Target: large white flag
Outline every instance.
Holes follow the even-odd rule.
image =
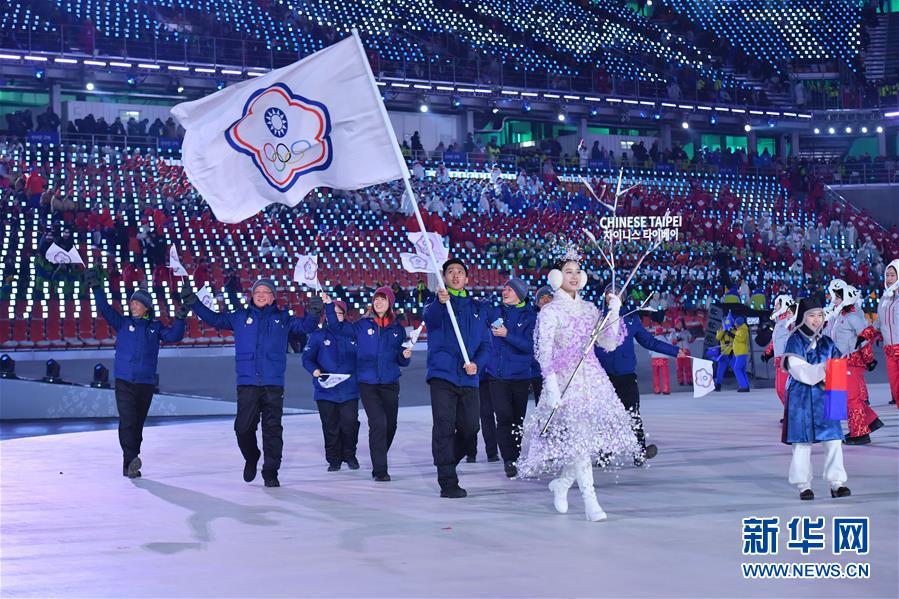
[[[411,253],[401,252],[400,256],[403,267],[407,272],[414,273],[432,273],[434,270],[428,257],[415,253]]]
[[[715,387],[713,375],[713,361],[692,357],[692,374],[694,398],[702,397],[713,391]]]
[[[181,263],[176,249],[174,245],[171,245],[169,253],[169,268],[172,268],[174,276],[188,276],[188,273]]]
[[[54,264],[85,264],[74,246],[69,250],[65,250],[53,242],[45,254],[45,258],[50,262]]]
[[[409,240],[415,247],[415,253],[421,256],[429,259],[428,248],[429,242],[434,255],[435,260],[439,268],[448,258],[448,250],[443,244],[443,239],[441,235],[429,231],[426,235],[420,232],[411,232],[406,234]]]
[[[186,130],[182,148],[182,162],[187,175],[221,222],[237,223],[254,215],[271,203],[296,206],[310,190],[322,186],[344,189],[356,189],[409,176],[359,38],[355,31],[352,36],[293,64],[227,88],[199,100],[178,104],[171,111]]]
[[[293,280],[296,282],[317,290],[321,290],[321,285],[318,276],[317,255],[299,255],[294,269]]]

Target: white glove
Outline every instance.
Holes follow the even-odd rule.
[[[612,294],[608,302],[608,307],[610,312],[614,315],[618,315],[622,306],[622,302],[620,298],[616,295]]]
[[[541,400],[547,403],[550,408],[556,408],[561,402],[561,392],[558,384],[558,380],[556,374],[551,374],[544,380],[544,392]]]
[[[826,363],[812,365],[802,359],[795,356],[788,356],[786,359],[786,367],[788,374],[798,381],[805,384],[814,386],[825,380],[825,373]]]

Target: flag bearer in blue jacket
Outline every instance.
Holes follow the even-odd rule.
[[[677,347],[656,338],[645,329],[638,314],[623,317],[626,329],[624,341],[613,352],[608,352],[597,346],[595,352],[623,405],[630,413],[634,423],[636,436],[644,451],[644,455],[635,459],[635,465],[642,465],[646,459],[650,459],[656,456],[659,448],[653,444],[646,444],[642,419],[640,413],[640,400],[636,372],[636,356],[634,346],[634,341],[650,351],[675,357],[682,357],[686,354]],[[606,298],[615,291],[610,285],[606,289]]]
[[[159,348],[161,342],[176,343],[183,338],[185,330],[185,319],[189,309],[183,305],[177,312],[175,321],[168,328],[153,316],[153,301],[145,290],[137,290],[131,296],[129,303],[130,316],[124,316],[111,307],[103,290],[96,269],[87,269],[84,274],[85,284],[92,289],[99,312],[116,333],[114,374],[116,403],[119,416],[119,439],[123,454],[123,475],[132,478],[140,477],[142,464],[139,456],[142,440],[142,432],[155,389]]]
[[[371,307],[364,316],[350,327],[343,328],[356,342],[356,360],[359,391],[369,424],[369,443],[372,466],[372,476],[375,481],[386,482],[391,480],[388,470],[387,455],[396,433],[398,412],[400,367],[406,367],[411,363],[412,349],[402,347],[406,336],[405,329],[398,323],[393,309],[395,295],[391,287],[383,286],[375,291]],[[330,326],[337,319],[336,310],[326,309]]]
[[[465,288],[468,281],[467,268],[461,260],[453,258],[444,263],[442,269],[446,289],[442,289],[425,307],[423,313],[428,335],[427,379],[430,389],[433,421],[432,434],[432,451],[442,498],[464,498],[468,494],[459,484],[456,467],[476,440],[479,424],[479,402],[478,398],[479,376],[486,366],[491,346],[488,327],[489,307],[471,298]],[[463,341],[471,362],[465,363],[446,306],[448,302],[453,308]]]
[[[514,464],[519,456],[521,445],[521,430],[526,412],[532,375],[532,363],[534,359],[534,330],[536,322],[536,311],[528,301],[528,284],[521,279],[511,278],[503,288],[501,305],[492,310],[490,318],[493,345],[486,371],[490,377],[490,392],[497,423],[497,438],[506,476],[512,478],[518,474]]]
[[[191,306],[202,320],[215,328],[233,331],[235,342],[235,360],[237,380],[237,414],[234,426],[238,444],[245,461],[243,477],[246,482],[255,480],[259,458],[264,455],[262,475],[266,487],[279,487],[278,473],[281,463],[283,447],[283,433],[282,420],[287,347],[290,338],[297,338],[316,329],[321,307],[312,303],[304,318],[295,317],[278,307],[275,301],[276,286],[271,279],[261,278],[254,283],[250,292],[253,301],[246,307],[229,312],[216,313],[199,302],[195,293],[186,289],[181,295],[186,305]],[[261,416],[263,453],[257,446],[256,432]]]
[[[359,427],[358,411],[359,395],[357,372],[357,351],[353,325],[345,320],[347,307],[342,300],[333,300],[326,294],[321,294],[325,305],[326,323],[324,327],[310,334],[303,355],[303,365],[313,376],[314,396],[321,420],[325,447],[325,455],[329,472],[339,471],[344,461],[352,471],[360,468],[356,455]],[[333,384],[337,379],[330,380],[328,375],[350,375],[346,380]]]

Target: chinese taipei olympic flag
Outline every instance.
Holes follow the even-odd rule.
[[[352,36],[284,68],[247,80],[201,99],[176,105],[171,111],[186,130],[182,151],[182,164],[189,179],[210,206],[219,221],[235,224],[254,215],[270,204],[298,205],[309,191],[322,185],[339,189],[356,189],[409,176],[359,38],[355,31]]]

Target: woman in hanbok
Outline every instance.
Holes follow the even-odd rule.
[[[877,311],[878,315],[875,325],[882,336],[887,372],[892,398],[890,403],[896,404],[899,397],[899,259],[891,261],[884,272],[884,282],[885,290],[879,302]]]
[[[535,330],[535,355],[544,380],[538,407],[525,419],[522,454],[516,465],[520,477],[538,477],[545,474],[559,475],[548,485],[554,496],[554,507],[560,514],[568,511],[567,492],[576,480],[583,498],[587,520],[604,521],[607,516],[597,501],[593,483],[593,463],[606,465],[616,461],[631,461],[642,452],[629,417],[589,344],[595,330],[603,324],[594,343],[609,351],[621,344],[624,334],[622,322],[618,319],[622,301],[616,296],[610,294],[608,315],[605,319],[595,305],[580,298],[578,293],[587,283],[587,275],[580,267],[580,256],[570,248],[549,275],[549,283],[555,291],[553,301],[542,308],[539,313]]]
[[[786,401],[782,434],[782,441],[793,446],[792,460],[789,471],[789,482],[799,488],[801,500],[811,500],[815,498],[811,486],[812,475],[811,450],[814,443],[821,442],[825,449],[824,479],[830,484],[832,497],[844,497],[852,494],[846,486],[847,475],[843,465],[842,445],[843,435],[840,420],[825,418],[825,395],[824,384],[827,359],[842,357],[832,338],[822,334],[825,313],[817,298],[802,298],[799,303],[796,320],[797,328],[788,339],[783,357],[783,365],[789,376],[786,389]]]

